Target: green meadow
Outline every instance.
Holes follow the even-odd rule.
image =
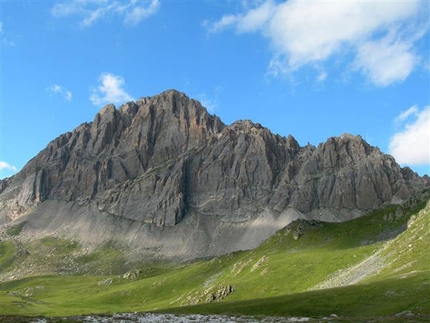
[[[146,262],[141,259],[129,260],[125,251],[108,244],[87,254],[77,242],[45,237],[31,243],[18,242],[14,232],[0,242],[0,315],[35,316],[68,316],[93,313],[106,313],[152,311],[187,314],[196,313],[265,316],[293,316],[322,317],[334,314],[347,320],[379,318],[383,321],[401,322],[402,313],[413,313],[415,322],[427,322],[430,318],[430,257],[429,253],[430,205],[423,202],[411,208],[388,206],[357,219],[342,223],[325,223],[313,221],[296,221],[278,232],[254,250],[237,252],[215,258],[183,263]]]

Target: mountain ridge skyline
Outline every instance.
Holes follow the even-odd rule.
[[[428,6],[424,0],[417,0],[389,4],[382,1],[370,5],[364,2],[325,4],[323,9],[317,2],[283,1],[200,3],[166,2],[160,0],[149,2],[127,1],[121,6],[114,0],[100,2],[77,2],[63,3],[55,1],[39,3],[3,2],[0,35],[2,50],[2,80],[1,109],[0,179],[12,175],[52,139],[88,120],[105,104],[112,103],[119,105],[143,95],[153,96],[169,88],[179,89],[196,99],[228,124],[241,119],[252,119],[284,137],[291,133],[301,145],[323,143],[328,137],[345,133],[359,134],[369,143],[394,156],[399,163],[410,167],[422,175],[429,172],[430,152],[428,77]],[[129,18],[133,12],[147,15]]]
[[[360,136],[345,135],[331,138],[317,146],[300,146],[292,136],[284,137],[272,133],[269,129],[248,120],[241,120],[226,126],[218,117],[210,114],[199,102],[176,90],[168,90],[157,95],[126,103],[117,109],[112,105],[106,105],[92,120],[53,140],[18,173],[13,177],[0,181],[0,222],[5,225],[24,222],[23,233],[33,232],[71,235],[89,243],[100,243],[108,238],[140,248],[144,245],[155,250],[162,244],[161,254],[181,254],[185,258],[252,248],[278,230],[298,218],[335,222],[350,220],[388,203],[400,203],[412,195],[430,186],[430,178],[419,176],[409,168],[401,168],[391,156],[382,153],[379,148],[371,146]],[[183,242],[179,246],[171,243],[175,238]],[[196,225],[202,229],[196,231],[192,228]]]

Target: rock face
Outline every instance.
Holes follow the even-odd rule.
[[[90,234],[97,213],[97,225],[105,228],[105,232],[118,232],[112,226],[124,227],[121,234],[134,233],[133,245],[164,246],[163,228],[187,226],[193,228],[200,223],[210,223],[203,238],[209,240],[208,245],[215,245],[224,235],[235,236],[233,227],[223,228],[227,224],[255,224],[257,218],[274,218],[274,222],[263,222],[270,228],[254,239],[256,243],[281,226],[298,217],[322,220],[341,221],[356,217],[385,203],[398,203],[430,185],[429,177],[420,177],[407,168],[400,168],[392,157],[381,153],[379,149],[369,145],[359,136],[344,135],[331,138],[317,147],[311,146],[300,147],[293,137],[286,138],[273,134],[267,129],[250,121],[239,121],[229,126],[224,125],[218,117],[210,115],[198,102],[177,91],[170,90],[153,97],[127,103],[117,109],[112,105],[105,106],[95,117],[93,122],[84,124],[54,140],[13,177],[0,181],[0,224],[12,221],[27,221],[33,230],[46,230],[77,235],[87,221],[86,234]],[[278,222],[279,216],[294,211],[293,217]],[[72,220],[83,225],[77,227],[64,224]],[[232,249],[249,245],[230,243]],[[47,221],[39,220],[47,217],[46,212],[54,210]],[[232,238],[236,242],[244,238],[240,235]],[[122,240],[122,236],[107,237]],[[55,200],[56,208],[49,207]],[[99,238],[104,239],[101,230]]]
[[[225,125],[216,117],[210,116],[204,108],[196,101],[188,99],[185,95],[174,91],[170,91],[161,95],[125,104],[117,110],[113,105],[107,105],[96,115],[93,122],[81,125],[72,132],[62,135],[53,141],[25,166],[23,170],[14,177],[1,182],[1,191],[2,211],[13,218],[32,209],[46,200],[79,201],[83,203],[97,202],[100,209],[106,209],[115,214],[124,215],[129,218],[169,225],[173,225],[180,221],[184,211],[184,161],[179,158],[185,152],[205,142]]]

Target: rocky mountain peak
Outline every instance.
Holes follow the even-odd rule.
[[[193,250],[201,243],[200,257],[212,253],[236,250],[254,245],[297,217],[316,220],[342,221],[359,216],[385,203],[398,203],[430,185],[429,177],[420,177],[407,168],[401,168],[392,157],[371,146],[360,137],[347,134],[331,138],[316,147],[309,145],[302,148],[292,136],[284,137],[274,134],[268,129],[249,120],[241,120],[227,126],[217,117],[209,114],[200,103],[175,90],[169,90],[158,95],[123,104],[117,110],[114,105],[104,106],[90,123],[85,123],[53,140],[14,177],[0,181],[0,224],[23,218],[35,229],[59,232],[78,235],[85,240],[90,228],[98,228],[97,240],[112,239],[102,233],[119,230],[113,223],[118,223],[122,235],[113,238],[141,247],[140,237],[155,248],[167,248],[167,242],[161,241],[162,232],[152,228],[177,228],[165,231],[173,235],[185,232],[179,239]],[[223,244],[223,237],[234,236],[234,243]],[[177,243],[168,246],[176,250]]]
[[[101,116],[100,117],[113,115],[116,111],[116,108],[114,104],[109,104],[105,106],[104,106],[97,115]]]
[[[263,129],[262,125],[258,123],[253,123],[252,120],[248,120],[240,120],[236,121],[230,125],[230,128],[241,131],[258,130],[259,130]]]

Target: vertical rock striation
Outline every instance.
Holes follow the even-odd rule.
[[[359,136],[344,135],[331,138],[316,147],[309,145],[302,148],[293,137],[282,137],[251,121],[238,121],[226,127],[218,117],[210,115],[200,103],[177,91],[171,90],[155,96],[124,104],[118,110],[112,105],[105,106],[90,123],[85,123],[53,140],[16,175],[0,181],[0,224],[31,214],[47,201],[72,202],[82,208],[91,206],[107,216],[163,227],[172,227],[183,221],[187,214],[217,217],[221,222],[239,223],[249,221],[266,210],[276,215],[292,208],[306,218],[340,221],[356,217],[385,203],[397,203],[430,186],[430,178],[421,177],[407,168],[401,168],[392,157],[369,145]],[[68,217],[64,212],[55,217]]]

